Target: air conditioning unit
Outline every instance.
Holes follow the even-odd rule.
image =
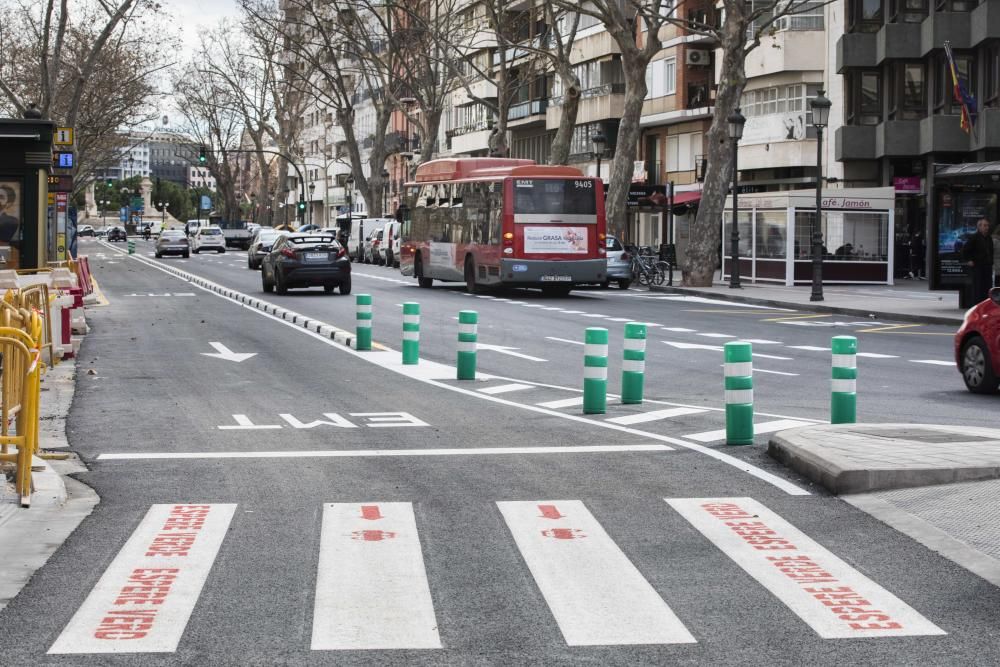
[[[696,66],[708,66],[710,63],[710,52],[707,50],[687,50],[686,55],[686,59],[685,61],[687,65]]]

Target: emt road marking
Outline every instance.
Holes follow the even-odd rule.
[[[48,652],[56,654],[175,652],[222,543],[236,508],[235,504],[189,505],[157,504],[152,507]]]
[[[412,506],[408,501],[364,504],[338,503],[324,506],[311,646],[313,650],[404,649],[442,649]]]
[[[931,635],[947,634],[899,599],[866,577],[763,505],[751,498],[703,498],[699,499],[666,499],[667,503],[745,571],[786,605],[823,639]]]
[[[520,551],[569,646],[695,643],[695,639],[664,601],[579,500],[555,501],[514,501],[497,503]]]

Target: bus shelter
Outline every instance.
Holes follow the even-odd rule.
[[[826,190],[822,191],[823,283],[893,284],[893,253],[895,194],[893,187]],[[815,217],[815,190],[795,190],[738,196],[739,263],[741,279],[751,282],[781,283],[790,286],[810,283],[812,278],[812,224]],[[732,196],[727,198],[723,222],[721,251],[723,278],[728,278],[731,268]]]

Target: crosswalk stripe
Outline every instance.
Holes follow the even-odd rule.
[[[567,644],[574,646],[694,643],[695,638],[579,500],[559,501],[509,501],[497,503],[517,546],[558,625]]]
[[[764,422],[754,425],[754,433],[757,435],[770,433],[801,426],[810,425],[814,423],[789,419],[776,420]],[[705,443],[722,440],[726,438],[726,433],[725,429],[715,430],[681,436],[687,439]]]
[[[152,506],[48,652],[52,654],[127,653],[168,653],[176,650],[235,512],[236,504],[188,505],[157,504]]]
[[[524,384],[513,383],[507,384],[483,388],[478,390],[481,393],[492,395],[501,394],[533,388],[533,386]]]
[[[667,503],[746,572],[786,605],[823,639],[947,634],[897,597],[862,574],[762,504],[750,498],[705,498],[701,499],[666,499]]]
[[[442,648],[411,502],[388,502],[384,503],[337,503],[324,505],[311,646],[313,650],[427,649]]]
[[[572,398],[549,401],[535,404],[539,407],[554,409],[569,407],[580,405],[583,403],[583,396],[578,396]]]
[[[607,419],[607,422],[623,425],[631,425],[661,420],[686,415],[707,412],[707,410],[698,408],[672,408],[616,417]]]

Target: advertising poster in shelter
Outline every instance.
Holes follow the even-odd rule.
[[[943,191],[938,193],[938,220],[937,249],[939,280],[943,282],[953,284],[964,279],[965,269],[961,261],[961,253],[965,243],[976,231],[976,223],[982,216],[992,221],[996,219],[997,205],[997,194],[984,192]]]
[[[20,180],[0,179],[0,269],[18,269],[18,256],[21,238],[21,225],[23,218],[23,210],[22,185]]]

